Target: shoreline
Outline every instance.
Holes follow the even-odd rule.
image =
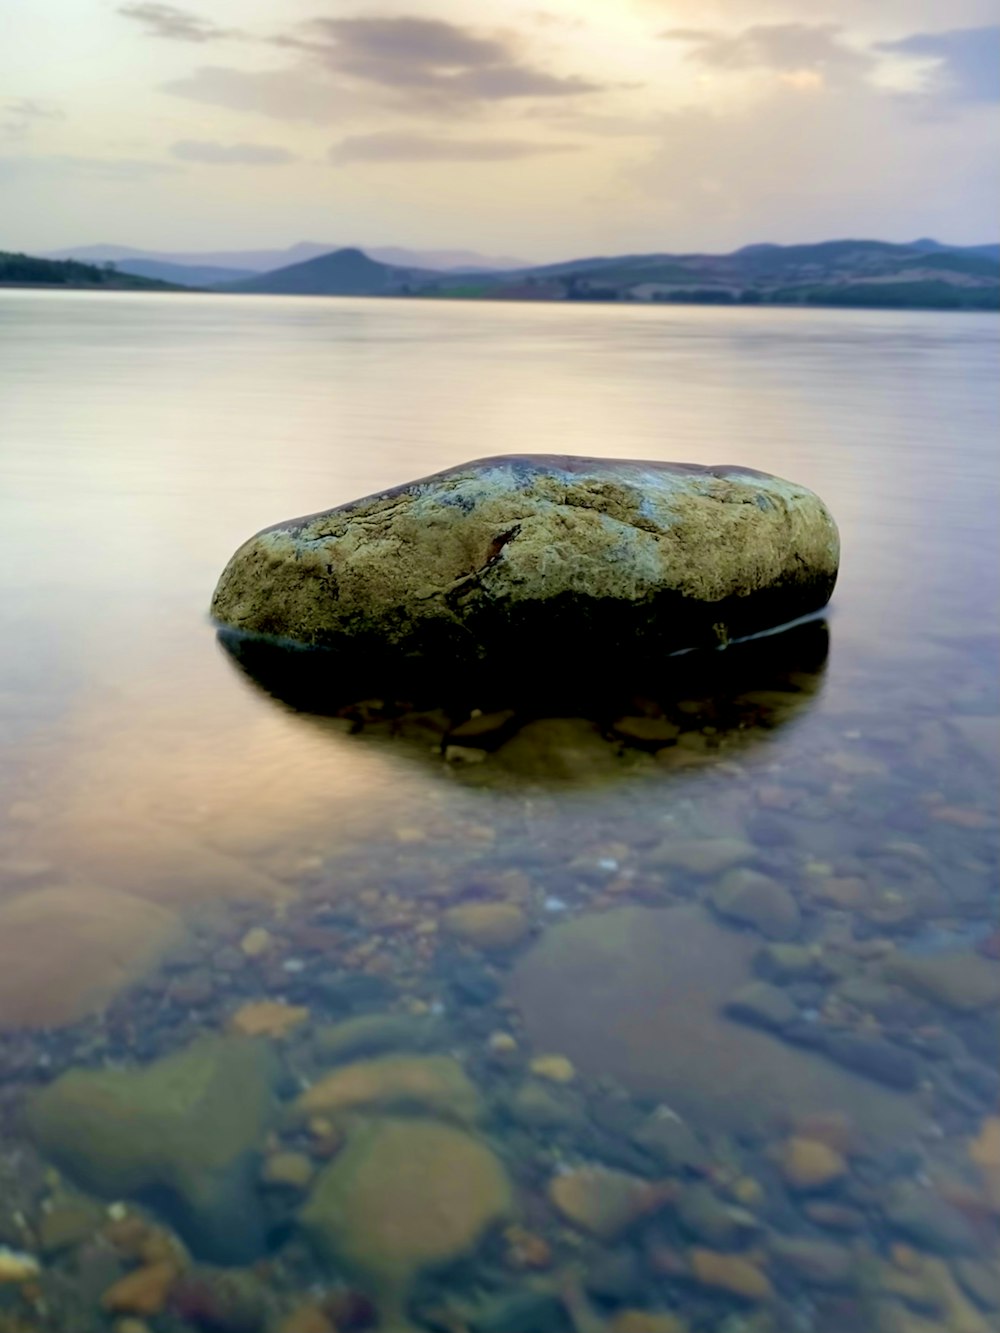
[[[189,294],[228,297],[271,297],[303,299],[376,300],[446,304],[470,304],[574,306],[657,309],[688,308],[739,310],[779,309],[908,312],[991,315],[1000,314],[1000,295],[996,307],[947,306],[924,304],[901,305],[885,303],[860,303],[812,301],[714,301],[676,300],[622,301],[597,298],[551,299],[511,298],[481,294],[457,297],[430,294],[366,293],[275,293],[234,291],[166,285],[153,289],[96,284],[54,283],[24,283],[0,281],[0,290],[33,291],[80,291],[94,293],[122,293],[148,296]]]

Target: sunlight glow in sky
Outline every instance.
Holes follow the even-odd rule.
[[[721,250],[760,240],[795,241],[850,235],[905,240],[928,234],[957,244],[995,240],[1000,130],[1000,32],[994,0],[836,0],[804,6],[800,0],[375,0],[39,0],[0,0],[5,34],[0,53],[0,248],[35,251],[100,241],[176,250],[284,246],[298,240],[474,249],[538,259],[641,250]]]

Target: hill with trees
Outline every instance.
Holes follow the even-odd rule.
[[[35,287],[52,287],[86,289],[173,291],[178,289],[172,284],[118,271],[112,266],[98,266],[71,260],[46,260],[19,253],[0,251],[0,286]]]
[[[761,304],[988,310],[1000,309],[1000,264],[987,247],[936,248],[926,241],[907,246],[868,240],[840,240],[808,245],[751,245],[727,255],[661,253],[580,259],[504,272],[442,272],[385,264],[352,247],[238,282],[218,286],[219,291],[321,295],[412,296],[427,298],[582,301],[733,305]]]

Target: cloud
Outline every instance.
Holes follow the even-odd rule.
[[[209,141],[182,140],[173,144],[170,150],[173,156],[181,161],[217,165],[272,165],[285,164],[296,160],[295,155],[286,149],[278,146],[247,143],[225,144]]]
[[[268,45],[295,53],[301,63],[285,69],[255,70],[203,65],[188,76],[160,85],[163,92],[201,102],[280,119],[298,119],[326,123],[375,108],[439,115],[517,99],[569,99],[600,91],[603,85],[578,76],[556,74],[523,58],[516,38],[508,34],[484,34],[443,20],[403,16],[395,17],[318,18],[269,39]]]
[[[13,98],[4,100],[4,109],[6,113],[32,120],[43,119],[43,120],[64,119],[66,114],[60,109],[29,98]]]
[[[99,158],[68,154],[21,154],[0,158],[0,171],[11,176],[53,176],[60,179],[70,176],[83,176],[114,181],[132,181],[152,176],[180,172],[180,168],[169,163],[152,160],[127,158]]]
[[[276,119],[300,120],[324,124],[352,110],[356,100],[346,92],[333,89],[328,80],[299,69],[251,71],[219,66],[202,66],[186,77],[161,85],[161,91],[198,102]]]
[[[975,28],[953,29],[934,33],[917,33],[898,40],[879,43],[877,49],[890,54],[901,55],[929,64],[921,92],[959,103],[988,103],[1000,101],[1000,25]]]
[[[847,96],[830,90],[800,101],[790,116],[786,100],[777,92],[755,104],[750,114],[722,114],[718,109],[681,111],[664,117],[659,143],[646,159],[626,164],[618,196],[628,200],[631,185],[637,196],[631,207],[638,213],[642,195],[665,240],[674,234],[697,238],[697,248],[706,250],[744,241],[790,241],[863,235],[902,240],[918,235],[970,238],[980,229],[989,235],[999,185],[993,118],[940,118],[916,123],[906,103],[862,82]]]
[[[833,24],[808,24],[792,22],[780,24],[755,25],[734,33],[711,30],[676,28],[660,34],[665,39],[689,44],[687,59],[715,69],[734,71],[767,70],[786,75],[810,72],[825,75],[859,73],[871,64],[871,57],[847,44],[842,38],[840,26]]]
[[[545,154],[578,151],[581,145],[569,143],[548,143],[519,140],[438,138],[419,134],[383,132],[345,138],[330,149],[329,158],[333,163],[366,162],[498,161],[519,159]]]
[[[202,43],[239,35],[237,30],[224,29],[195,14],[166,3],[156,3],[137,0],[137,2],[119,5],[118,13],[141,24],[149,35],[169,40]]]
[[[27,135],[40,121],[65,119],[65,113],[60,109],[30,98],[8,98],[0,101],[0,114],[6,118],[0,121],[0,131],[10,137],[21,137]]]
[[[601,90],[601,85],[581,77],[556,75],[521,59],[516,42],[507,36],[485,36],[447,21],[410,16],[315,19],[304,27],[305,38],[293,35],[276,38],[277,44],[300,50],[333,74],[390,91],[396,99],[442,107],[515,98],[576,96]]]

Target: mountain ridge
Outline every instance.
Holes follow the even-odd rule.
[[[1000,245],[950,247],[928,237],[904,244],[871,239],[842,238],[787,246],[761,241],[724,254],[655,252],[583,257],[514,269],[443,269],[383,262],[361,247],[344,247],[312,255],[317,243],[303,241],[281,253],[307,256],[265,273],[213,265],[178,265],[137,257],[128,247],[96,246],[89,250],[122,256],[96,267],[74,261],[7,256],[19,265],[18,285],[64,285],[212,290],[221,293],[553,301],[606,301],[653,303],[816,305],[853,307],[1000,310]],[[41,277],[26,277],[34,263]]]
[[[444,272],[383,264],[356,248],[346,248],[249,279],[217,286],[219,292],[271,294],[383,296],[466,299],[625,301],[715,304],[795,304],[928,309],[1000,309],[1000,262],[978,247],[955,250],[868,240],[842,239],[804,245],[753,245],[724,255],[659,253],[588,257],[505,272]]]
[[[41,257],[55,259],[75,259],[83,262],[129,264],[141,261],[197,267],[233,268],[251,272],[265,272],[285,267],[346,248],[359,248],[380,262],[407,267],[411,266],[446,271],[454,269],[469,270],[522,268],[529,266],[526,261],[508,256],[488,256],[466,249],[436,249],[424,251],[392,246],[349,246],[302,240],[282,249],[198,251],[174,251],[104,243],[66,247],[46,253]]]

